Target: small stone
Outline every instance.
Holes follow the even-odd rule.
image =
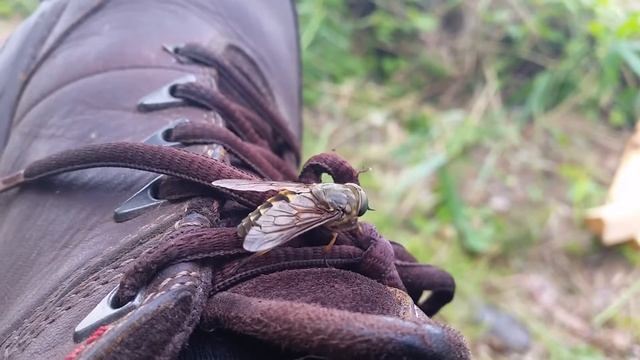
[[[520,353],[525,352],[530,348],[531,342],[531,337],[527,328],[521,322],[511,315],[493,306],[485,304],[480,306],[476,313],[476,320],[486,328],[487,343],[495,350],[502,352],[516,352]]]

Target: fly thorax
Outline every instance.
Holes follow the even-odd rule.
[[[330,209],[340,210],[342,212],[346,214],[350,214],[354,212],[354,209],[357,204],[357,200],[350,188],[342,184],[328,183],[318,184],[318,193],[326,202]]]

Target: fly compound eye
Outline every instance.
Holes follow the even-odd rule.
[[[363,215],[369,210],[367,194],[365,192],[361,187],[356,185],[356,188],[358,192],[359,198],[359,204],[358,215],[359,217]]]
[[[344,184],[351,189],[355,196],[357,201],[357,206],[356,204],[358,210],[357,215],[359,217],[363,215],[370,209],[368,205],[368,200],[367,196],[365,192],[359,185],[352,183]]]
[[[369,209],[368,204],[368,200],[365,194],[362,198],[361,196],[360,206],[359,208],[358,215],[359,217],[365,214],[368,209]]]

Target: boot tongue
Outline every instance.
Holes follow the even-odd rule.
[[[242,286],[247,290],[251,288],[254,296],[241,294],[235,289],[218,293],[211,297],[200,321],[200,326],[216,335],[217,329],[224,329],[236,334],[245,334],[269,344],[274,344],[290,355],[298,353],[295,357],[282,355],[278,358],[299,358],[310,357],[350,359],[376,359],[387,358],[410,359],[468,359],[469,355],[465,342],[457,332],[433,321],[420,313],[407,297],[408,301],[398,301],[394,290],[379,292],[366,299],[359,299],[367,295],[368,291],[340,293],[333,289],[332,280],[350,283],[355,288],[362,287],[367,290],[371,279],[341,278],[338,270],[325,268],[309,272],[294,270],[272,274],[258,279],[279,287],[291,286],[290,294],[282,295],[290,298],[292,293],[314,302],[283,300],[268,287]],[[317,280],[318,287],[310,284],[314,290],[301,290],[292,282],[305,278]],[[374,313],[363,313],[356,310],[371,311],[365,306],[357,306],[364,300],[382,308]],[[334,307],[346,305],[351,310],[344,310],[317,304],[319,301]],[[264,296],[277,297],[271,299]]]
[[[311,268],[313,269],[290,270],[259,276],[234,287],[228,291],[250,297],[272,300],[280,300],[300,302],[318,305],[323,307],[362,313],[395,316],[399,316],[407,312],[397,298],[396,291],[369,278],[354,272],[331,268]],[[412,308],[413,304],[409,298]]]

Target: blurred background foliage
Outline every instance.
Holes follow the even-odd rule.
[[[640,4],[632,1],[600,0],[436,0],[432,1],[332,0],[298,0],[304,73],[305,129],[305,156],[332,149],[363,169],[373,168],[361,176],[377,211],[365,215],[387,236],[406,245],[419,259],[452,271],[459,285],[456,300],[437,317],[454,325],[469,338],[475,357],[483,359],[506,358],[600,359],[640,357],[640,304],[632,298],[640,292],[638,249],[630,245],[607,249],[583,229],[582,216],[587,208],[602,204],[625,142],[640,112]]]
[[[530,120],[569,100],[591,118],[605,119],[616,127],[634,122],[640,105],[637,86],[640,73],[639,41],[640,17],[632,2],[598,0],[458,1],[370,1],[309,0],[298,2],[303,26],[301,42],[304,53],[306,87],[305,98],[310,105],[319,99],[317,82],[327,81],[338,83],[356,77],[365,77],[386,85],[387,95],[395,97],[414,92],[424,100],[458,102],[469,97],[488,74],[495,77],[506,106],[517,109],[521,121]]]
[[[450,271],[457,280],[457,298],[436,318],[457,327],[469,340],[475,359],[579,359],[640,358],[640,277],[638,248],[630,245],[606,249],[582,228],[584,209],[602,204],[623,147],[640,112],[640,4],[630,0],[402,0],[297,0],[304,71],[304,156],[334,150],[362,169],[372,168],[360,176],[375,209],[364,217],[390,238],[406,245],[419,259]],[[37,0],[0,0],[0,33],[37,6]]]
[[[0,17],[4,18],[17,17],[22,17],[27,15],[38,5],[38,0],[0,0]]]

